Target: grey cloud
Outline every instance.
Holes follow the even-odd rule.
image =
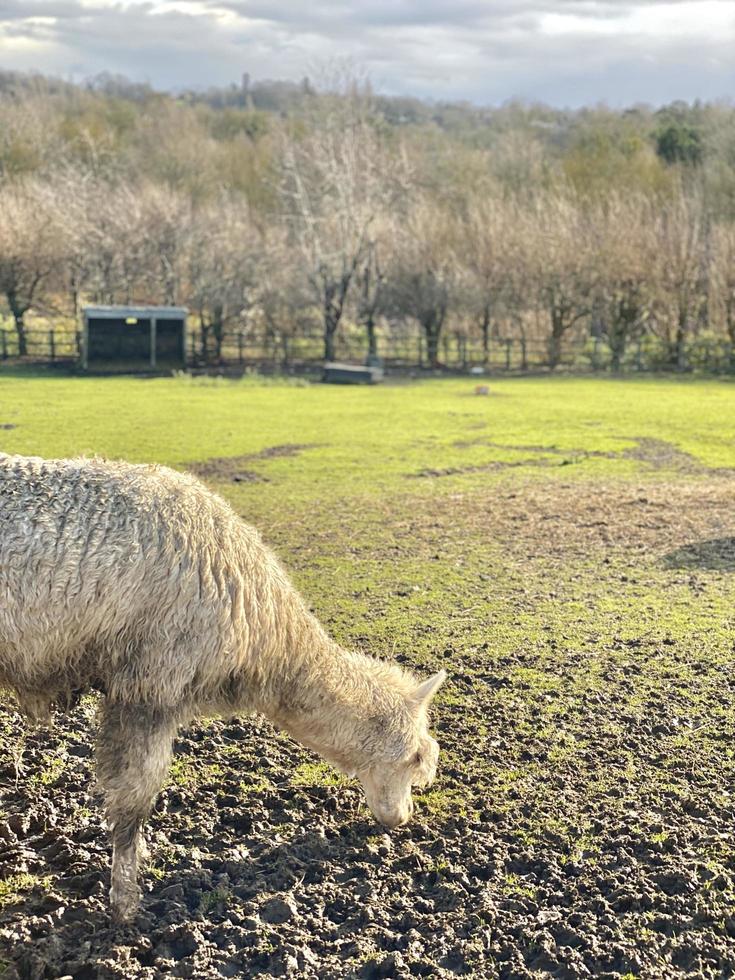
[[[660,6],[664,3],[685,3],[689,0],[561,0],[372,0],[366,3],[359,0],[317,0],[308,4],[298,0],[208,0],[208,6],[230,10],[245,17],[307,29],[313,27],[338,29],[338,25],[348,23],[353,26],[389,27],[398,25],[413,26],[486,26],[494,23],[511,22],[550,13],[564,13],[587,19],[620,19],[637,7]]]
[[[14,21],[21,21],[35,17],[49,17],[69,19],[77,18],[85,14],[85,8],[75,0],[24,0],[0,0],[0,23]],[[91,13],[94,14],[94,8]]]
[[[109,69],[165,87],[203,87],[236,81],[245,70],[255,77],[299,78],[318,61],[347,55],[368,68],[378,89],[395,93],[495,103],[515,96],[573,105],[605,100],[613,104],[726,95],[735,89],[735,76],[731,63],[731,40],[691,41],[663,37],[639,39],[626,34],[541,34],[539,21],[545,13],[572,13],[587,20],[604,18],[609,33],[616,19],[636,7],[660,5],[661,0],[642,3],[554,0],[340,0],[201,0],[196,7],[163,11],[154,3],[82,5],[75,0],[0,0],[0,35],[43,41],[44,63],[6,44],[0,65],[66,74],[72,66],[86,75]],[[224,9],[241,16],[227,20],[217,15]]]

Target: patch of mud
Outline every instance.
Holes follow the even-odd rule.
[[[251,456],[252,459],[265,459],[281,457],[290,457],[298,455],[303,451],[310,448],[315,448],[315,444],[285,444],[266,448]]]
[[[17,425],[13,423],[0,423],[0,430],[7,431],[13,430],[17,428]]]
[[[266,448],[258,452],[234,457],[217,457],[206,460],[185,464],[188,470],[198,476],[210,480],[224,482],[270,482],[268,477],[247,467],[247,465],[260,460],[295,456],[306,449],[314,448],[314,444],[285,444]]]
[[[676,568],[675,562],[689,560],[722,568],[716,561],[730,562],[732,535],[735,531],[731,483],[717,479],[705,481],[655,483],[651,485],[549,482],[517,485],[439,497],[432,503],[432,520],[438,529],[456,527],[452,534],[473,534],[501,544],[514,554],[558,556],[560,560],[585,559],[590,556],[624,554],[634,561],[648,554],[654,560]],[[422,518],[417,514],[414,523],[416,535]]]
[[[461,474],[498,471],[522,467],[542,467],[551,465],[548,461],[532,458],[514,461],[491,461],[487,463],[463,467],[427,468],[411,474],[405,474],[409,479],[447,477]]]
[[[635,459],[656,470],[666,470],[689,475],[711,475],[729,477],[735,476],[735,469],[727,467],[709,467],[701,463],[692,455],[665,441],[646,437],[639,437],[634,440],[636,445],[620,451],[609,451],[570,449],[534,444],[506,444],[481,439],[459,440],[453,443],[454,447],[460,449],[475,447],[479,445],[508,451],[529,452],[558,457],[562,457],[561,462],[545,458],[537,459],[531,458],[514,461],[491,461],[485,464],[439,469],[425,469],[416,473],[406,474],[408,478],[440,477],[529,466],[549,467],[570,465],[580,463],[587,459],[601,458],[610,459]]]
[[[446,976],[468,972],[462,937],[466,913],[482,890],[481,878],[471,881],[443,841],[439,828],[418,819],[410,830],[388,835],[367,814],[355,785],[324,785],[317,776],[292,782],[293,770],[307,759],[304,753],[258,718],[191,728],[177,739],[175,777],[160,797],[146,831],[151,847],[150,865],[143,874],[144,904],[134,927],[115,928],[108,918],[109,853],[98,804],[88,790],[93,785],[89,719],[77,712],[60,720],[58,731],[29,735],[24,753],[25,773],[17,784],[10,761],[0,756],[0,958],[3,980],[32,980],[185,977],[208,980],[224,977],[336,978]],[[19,889],[17,895],[3,895],[1,881]]]
[[[675,569],[706,569],[727,572],[735,572],[735,537],[725,537],[709,540],[699,541],[684,545],[666,554],[662,560],[664,567]]]
[[[614,589],[641,590],[640,608],[658,561],[696,543],[726,556],[735,535],[731,487],[724,480],[572,486],[553,480],[399,502],[375,514],[375,534],[356,533],[352,501],[317,516],[303,550],[290,551],[293,562],[308,568],[314,555],[353,553],[356,587],[362,560],[383,564],[388,582],[394,562],[434,560],[463,568],[461,577],[446,575],[448,606],[418,614],[409,629],[430,634],[433,656],[452,673],[433,720],[443,751],[435,794],[459,794],[429,816],[427,800],[418,797],[414,822],[388,835],[369,817],[356,784],[320,778],[309,755],[257,717],[196,726],[181,733],[176,745],[177,767],[146,828],[152,859],[142,878],[144,903],[135,928],[115,929],[108,918],[109,847],[93,785],[93,719],[84,703],[49,730],[27,735],[20,779],[13,756],[18,718],[0,710],[0,974],[4,980],[157,980],[166,976],[213,980],[224,977],[347,980],[474,977],[504,980],[618,980],[631,975],[653,980],[735,977],[735,865],[731,705],[735,692],[733,672],[713,664],[713,644],[676,645],[666,638],[659,605],[634,636],[622,619],[619,633],[606,632],[604,601]],[[574,609],[579,632],[566,637],[534,611],[547,601]],[[366,596],[365,647],[371,646],[370,617],[385,619],[383,588]],[[518,618],[518,643],[494,650],[494,625],[508,629]],[[487,616],[487,639],[479,643],[467,623]]]
[[[247,469],[242,465],[252,457],[233,457],[229,458],[215,458],[195,465],[189,464],[187,468],[196,475],[207,480],[226,482],[269,482],[268,477],[255,471]]]
[[[709,467],[699,461],[692,455],[680,449],[673,444],[663,440],[644,437],[635,438],[636,446],[625,450],[616,455],[622,458],[639,460],[654,469],[666,469],[688,474],[699,474],[732,476],[735,471],[731,468],[719,468]]]

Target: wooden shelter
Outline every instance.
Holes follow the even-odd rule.
[[[169,306],[88,306],[83,309],[82,368],[87,369],[91,367],[124,370],[149,370],[182,368],[186,366],[187,352],[186,308]]]

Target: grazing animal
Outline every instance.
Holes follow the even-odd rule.
[[[141,827],[167,775],[176,728],[200,716],[260,712],[342,771],[358,776],[373,814],[389,828],[406,823],[412,812],[411,788],[434,780],[439,748],[427,730],[427,707],[446,677],[443,670],[421,683],[402,668],[342,648],[328,637],[257,532],[243,522],[225,502],[192,477],[163,467],[90,459],[48,460],[0,454],[0,687],[13,690],[24,713],[37,722],[48,718],[54,706],[67,706],[80,691],[94,688],[103,693],[97,751],[97,769],[112,838],[111,907],[118,920],[130,920],[139,905],[137,870]]]

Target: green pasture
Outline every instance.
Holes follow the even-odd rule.
[[[462,469],[462,485],[485,486],[488,473],[470,471],[494,461],[517,462],[528,457],[527,446],[546,448],[545,456],[565,467],[573,463],[575,478],[623,478],[636,470],[629,460],[585,455],[591,453],[620,453],[641,438],[665,440],[710,468],[735,465],[735,385],[725,380],[554,378],[492,380],[488,397],[474,395],[474,379],[394,383],[373,387],[348,387],[211,378],[75,378],[23,373],[0,376],[0,424],[16,426],[0,433],[2,451],[58,456],[96,454],[178,466],[211,458],[253,454],[276,445],[296,444],[307,447],[297,456],[252,464],[270,478],[267,501],[274,508],[285,502],[386,496],[418,492],[418,483],[406,483],[406,478],[428,469]],[[264,498],[262,487],[250,487],[249,495],[258,507]],[[245,500],[249,493],[239,488],[238,496]]]
[[[326,627],[344,644],[398,660],[422,672],[445,667],[451,678],[437,699],[435,726],[443,749],[439,780],[418,799],[418,812],[440,826],[449,820],[492,829],[494,871],[486,884],[490,900],[507,909],[543,907],[542,881],[553,881],[577,903],[579,894],[619,893],[621,839],[636,853],[635,889],[666,896],[655,883],[662,865],[685,869],[696,914],[674,941],[695,950],[700,935],[723,935],[735,896],[735,795],[735,385],[724,380],[540,378],[489,380],[490,395],[475,395],[475,379],[404,381],[365,389],[258,380],[86,378],[20,373],[0,377],[0,451],[53,456],[94,454],[194,468],[273,544]],[[645,936],[651,976],[667,975],[670,949],[653,936],[654,914],[622,898],[616,932],[635,947]],[[306,760],[293,779],[318,783],[329,776]],[[532,880],[518,876],[520,865],[544,868]]]

